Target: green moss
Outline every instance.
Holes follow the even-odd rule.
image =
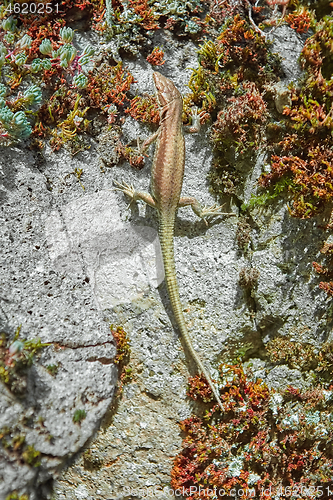
[[[0,338],[0,379],[15,395],[23,395],[26,388],[26,381],[28,368],[33,364],[35,358],[41,350],[50,344],[44,343],[38,338],[28,340],[20,339],[19,336],[21,327],[18,327],[12,341],[9,340],[9,336],[3,332]]]
[[[128,383],[132,380],[132,368],[128,366],[130,359],[130,342],[126,332],[122,327],[115,327],[112,325],[110,325],[110,329],[115,340],[117,348],[117,354],[114,361],[119,367],[119,380],[117,392],[117,399],[122,394],[123,386]]]
[[[310,344],[297,342],[284,337],[277,337],[269,342],[266,346],[270,361],[274,364],[287,364],[290,368],[300,370],[310,376],[319,383],[325,384],[330,383],[333,371],[333,343],[329,342],[323,343],[320,348]]]
[[[18,494],[17,491],[13,491],[8,496],[7,495],[5,500],[29,500],[29,496],[25,494],[21,495]]]
[[[115,359],[115,363],[119,364],[121,362],[125,361],[126,358],[127,362],[131,352],[130,348],[130,344],[129,339],[125,331],[122,327],[118,327],[114,328],[111,324],[110,329],[114,338],[116,342],[117,348],[117,355]]]
[[[133,377],[133,369],[130,367],[125,367],[123,373],[122,382],[124,385],[130,383]]]
[[[277,81],[280,70],[280,62],[278,56],[270,52],[270,45],[238,14],[230,17],[223,25],[217,37],[204,41],[198,52],[199,66],[193,72],[189,82],[190,94],[184,98],[185,110],[189,114],[189,108],[194,105],[200,108],[202,112],[206,112],[205,119],[213,121],[211,137],[214,149],[213,169],[209,176],[213,190],[217,194],[238,195],[247,172],[254,161],[258,150],[265,141],[265,130],[271,120],[270,113],[272,97],[267,90],[271,84]]]
[[[280,179],[276,182],[272,188],[267,191],[261,190],[261,193],[257,195],[252,194],[249,202],[241,205],[241,210],[245,212],[246,210],[251,209],[256,207],[260,207],[268,205],[271,201],[275,200],[280,197],[283,192],[293,192],[298,189],[290,177],[285,176]]]
[[[333,410],[332,385],[327,391],[320,385],[304,393],[290,386],[286,391],[279,392],[269,389],[262,380],[254,378],[249,369],[246,374],[241,365],[220,365],[220,396],[224,409],[223,413],[214,401],[209,404],[210,408],[203,417],[193,416],[181,422],[181,428],[185,435],[182,450],[174,460],[171,485],[174,489],[191,491],[191,498],[199,500],[212,498],[221,499],[234,496],[234,491],[241,490],[254,493],[250,496],[261,500],[278,497],[283,499],[288,498],[288,489],[300,492],[303,487],[302,497],[320,484],[323,490],[321,497],[326,500],[331,497],[327,488],[331,486],[333,470],[332,452],[333,430],[332,408]],[[195,376],[190,381],[189,395],[194,399],[201,399],[205,402],[211,401],[209,385]]]
[[[285,122],[284,126],[285,132],[283,138],[275,144],[271,143],[272,161],[271,172],[262,175],[259,181],[260,185],[266,188],[276,187],[286,176],[291,182],[289,189],[293,199],[289,211],[294,217],[309,218],[318,213],[333,198],[333,179],[332,170],[330,166],[333,160],[333,122],[332,111],[333,101],[332,97],[333,81],[332,77],[333,59],[333,48],[331,42],[333,35],[333,16],[327,16],[314,25],[314,34],[306,40],[301,56],[301,62],[305,72],[299,86],[290,86],[291,105],[284,108]]]
[[[31,364],[34,356],[36,355],[36,353],[45,347],[46,347],[52,344],[48,343],[42,343],[40,339],[38,338],[34,338],[36,339],[26,340],[24,342],[23,352],[24,351],[29,354],[28,355],[28,363]]]
[[[297,5],[302,5],[307,7],[314,11],[316,15],[317,20],[318,20],[322,19],[325,15],[329,15],[331,13],[332,9],[329,1],[325,0],[293,0],[293,2],[291,2]]]
[[[33,445],[28,445],[21,455],[24,462],[33,467],[39,467],[41,463],[40,459],[41,455],[40,451],[36,450]]]
[[[23,434],[19,435],[15,435],[12,440],[11,447],[12,445],[13,450],[16,450],[22,448],[22,447],[25,443],[25,435]]]
[[[59,367],[59,365],[48,365],[47,368],[48,372],[53,376],[55,376],[57,374]]]
[[[17,460],[26,464],[32,467],[39,467],[41,463],[41,458],[42,456],[40,451],[36,450],[34,446],[26,444],[26,435],[22,431],[22,427],[15,426],[11,428],[5,427],[0,430],[0,444],[3,449],[6,450],[6,454],[10,460]]]
[[[79,409],[75,411],[72,419],[74,423],[81,423],[81,421],[85,419],[87,415],[85,410]]]
[[[84,468],[89,471],[98,470],[102,467],[103,463],[103,460],[92,451],[91,449],[87,450],[83,453]]]

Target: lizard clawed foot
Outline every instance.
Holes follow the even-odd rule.
[[[123,181],[124,182],[120,183],[119,182],[114,180],[113,182],[117,187],[114,189],[122,192],[128,196],[133,199],[135,198],[135,189],[133,185],[132,184],[130,185]]]
[[[129,197],[130,197],[131,200],[127,208],[129,208],[131,206],[132,202],[136,201],[136,192],[134,187],[132,184],[130,185],[123,181],[120,184],[118,181],[114,180],[113,182],[117,187],[114,189],[122,192]]]
[[[192,124],[189,126],[185,126],[184,128],[186,132],[191,133],[197,133],[199,132],[201,127],[201,122],[206,119],[205,118],[209,117],[208,113],[204,110],[202,110],[199,114],[198,112],[198,108],[195,106],[191,108],[191,114],[190,112],[191,122]]]
[[[203,207],[201,211],[200,216],[206,223],[207,224],[206,218],[213,217],[217,217],[223,215],[237,215],[233,213],[226,213],[221,211],[221,210],[224,205],[220,206],[216,204],[215,204],[211,206],[210,207],[206,206]]]

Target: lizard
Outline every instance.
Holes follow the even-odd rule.
[[[204,207],[193,197],[181,197],[185,163],[185,145],[182,118],[183,102],[181,94],[171,80],[167,78],[158,72],[154,72],[153,76],[159,108],[160,120],[158,131],[144,142],[141,151],[145,151],[153,141],[156,141],[151,177],[151,190],[152,194],[136,191],[132,185],[115,181],[118,190],[131,198],[131,202],[140,200],[157,210],[159,223],[159,237],[165,273],[165,281],[172,310],[180,333],[189,352],[207,381],[222,411],[223,407],[217,388],[213,384],[211,376],[193,347],[192,342],[186,324],[180,299],[174,256],[174,229],[176,214],[179,207],[191,206],[193,212],[207,223],[206,217],[235,214],[223,214],[220,206]],[[200,115],[194,113],[194,125],[189,131],[197,131],[200,123]]]

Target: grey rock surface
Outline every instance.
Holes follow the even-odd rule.
[[[52,345],[45,348],[29,371],[27,393],[23,399],[14,398],[4,386],[0,396],[0,423],[12,427],[14,433],[25,433],[27,443],[41,452],[41,465],[35,468],[24,464],[15,453],[3,452],[1,458],[1,500],[9,491],[30,492],[30,499],[83,500],[127,499],[148,496],[164,499],[173,497],[169,487],[172,462],[181,445],[179,421],[189,416],[196,405],[185,396],[188,376],[197,373],[192,361],[184,350],[175,328],[165,288],[163,284],[158,243],[156,239],[157,219],[152,209],[139,205],[126,211],[128,200],[113,191],[113,180],[125,180],[141,190],[148,190],[151,155],[142,171],[136,171],[125,165],[100,171],[100,165],[113,165],[118,160],[115,151],[107,151],[117,142],[103,131],[99,145],[91,139],[91,149],[71,158],[66,149],[54,154],[47,148],[41,160],[23,147],[0,149],[0,164],[3,170],[1,242],[2,329],[12,334],[22,323],[22,337],[37,338]],[[300,221],[291,219],[284,200],[277,204],[252,211],[252,250],[247,257],[241,255],[236,245],[237,217],[224,217],[207,226],[188,209],[179,210],[175,234],[176,266],[184,312],[194,346],[212,373],[227,351],[227,343],[249,343],[258,348],[279,333],[313,343],[329,338],[331,329],[325,295],[319,292],[310,263],[317,257],[320,220]],[[210,193],[206,178],[211,166],[212,154],[208,131],[205,127],[199,135],[186,137],[186,166],[183,192],[208,205],[216,201]],[[130,337],[132,382],[125,387],[121,400],[111,406],[118,374],[114,364],[115,348],[109,327],[111,323],[123,326]],[[167,40],[165,52],[170,57],[162,72],[183,92],[186,79],[183,68],[195,66],[196,57],[194,44],[184,45]],[[284,25],[275,35],[284,59],[286,79],[301,75],[296,61],[301,45]],[[299,372],[280,366],[269,374],[271,387],[279,388],[287,381],[300,388],[306,385]],[[146,62],[140,59],[128,64],[142,90],[152,92],[152,78]],[[256,181],[265,165],[265,154],[261,152],[247,178],[242,196],[247,201],[256,189]],[[260,272],[257,285],[249,295],[239,284],[239,272],[246,267]],[[129,118],[124,128],[129,141],[137,135],[137,125]],[[85,410],[86,416],[79,424],[72,421],[75,410]],[[73,174],[74,168],[83,168],[83,189]],[[47,369],[48,365],[58,365],[58,371],[53,377]],[[258,375],[265,375],[265,367],[258,361]],[[140,134],[147,137],[147,129],[143,127]],[[71,457],[70,467],[61,472]]]
[[[281,81],[289,83],[291,81],[296,82],[302,74],[302,71],[299,64],[299,57],[304,44],[304,36],[299,35],[287,25],[284,24],[272,30],[268,37],[268,38],[272,43],[272,52],[278,53],[280,55],[282,68],[284,72],[284,77]],[[306,38],[309,35],[305,35]]]
[[[30,499],[38,498],[38,486],[54,474],[70,456],[76,453],[96,430],[112,399],[117,381],[117,368],[112,364],[116,351],[112,334],[97,308],[93,291],[84,268],[79,266],[80,253],[70,252],[72,268],[59,267],[48,245],[47,223],[57,205],[57,196],[47,189],[46,176],[37,169],[33,155],[23,149],[15,148],[1,149],[0,165],[5,173],[10,168],[5,185],[5,194],[1,208],[2,213],[1,236],[1,330],[11,334],[22,323],[21,337],[28,339],[39,337],[43,343],[51,343],[28,370],[25,394],[20,398],[12,396],[4,386],[0,396],[0,414],[1,428],[10,427],[10,438],[25,435],[25,443],[29,446],[33,445],[41,454],[41,466],[31,468],[21,460],[20,453],[2,450],[0,498],[4,498],[13,490],[31,493]],[[84,411],[87,416],[79,423],[72,422],[76,410]],[[46,369],[50,366],[58,367],[54,376]],[[55,223],[51,231],[56,234],[57,227]],[[84,236],[83,219],[81,232]]]
[[[252,250],[246,259],[240,255],[235,244],[236,219],[232,218],[221,220],[207,228],[197,221],[190,211],[180,210],[176,227],[175,248],[177,273],[185,315],[194,346],[214,374],[214,365],[223,358],[227,342],[249,343],[258,348],[279,333],[295,340],[316,343],[330,337],[331,328],[325,296],[320,293],[310,262],[318,257],[320,235],[319,224],[328,217],[326,213],[316,220],[301,221],[290,218],[286,202],[282,201],[276,205],[252,211]],[[163,285],[158,295],[154,288],[143,297],[127,305],[123,304],[108,313],[124,325],[131,338],[131,365],[134,369],[134,380],[126,388],[115,415],[105,419],[103,427],[87,451],[90,459],[83,455],[55,482],[56,500],[142,498],[176,498],[169,486],[172,458],[181,447],[181,436],[176,422],[190,416],[193,406],[185,396],[187,377],[193,368],[190,357],[185,357],[172,326],[172,318]],[[202,131],[199,137],[186,137],[186,166],[183,192],[191,195],[208,204],[212,201],[204,182],[210,167],[211,152],[206,133]],[[302,46],[300,38],[286,26],[280,26],[274,33],[274,49],[281,53],[284,73],[283,90],[289,81],[299,78],[301,71],[297,62]],[[277,390],[285,388],[290,384],[301,389],[307,388],[307,382],[299,371],[279,366],[267,373],[265,361],[257,360],[252,368],[257,378],[264,378],[269,386]],[[257,160],[248,172],[242,197],[245,202],[256,192],[258,176],[265,169],[266,155],[260,151]],[[255,269],[260,273],[257,285],[249,294],[239,286],[239,272],[244,268]],[[143,217],[145,222],[156,228],[156,217],[150,209],[139,206],[133,212],[128,224],[140,224]],[[149,183],[148,161],[144,172],[126,171],[126,181],[145,191]],[[180,89],[184,78],[179,72],[180,65],[175,63],[164,72]],[[136,78],[145,87],[148,74],[136,66]],[[91,468],[91,457],[97,457],[97,466]],[[117,171],[117,179],[122,179],[125,174]],[[124,200],[120,198],[120,203],[124,208]]]

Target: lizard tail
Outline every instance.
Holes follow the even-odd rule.
[[[192,356],[200,370],[206,378],[213,393],[222,411],[224,410],[219,394],[212,381],[210,375],[204,366],[200,358],[194,349],[192,343],[185,321],[181,304],[177,279],[174,256],[174,243],[173,239],[174,233],[174,220],[163,220],[161,216],[159,227],[159,236],[163,259],[165,275],[165,280],[174,316],[183,339],[189,352]]]

